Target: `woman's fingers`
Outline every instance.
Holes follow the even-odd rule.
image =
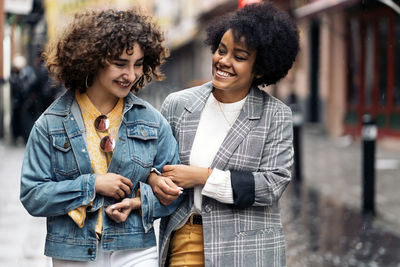
[[[164,179],[165,184],[166,183],[168,187],[168,191],[170,195],[180,195],[182,193],[183,189],[183,188],[176,185],[171,179],[167,177],[167,178]]]
[[[125,184],[121,184],[120,187],[120,189],[124,192],[125,196],[128,196],[129,195],[131,191],[131,187],[129,187],[129,186]]]
[[[125,177],[121,176],[121,180],[123,184],[129,187],[129,191],[133,186],[133,184],[131,180]]]
[[[162,167],[162,171],[165,172],[172,171],[175,167],[176,166],[178,165],[165,165]]]
[[[127,199],[127,198],[120,202],[107,207],[106,210],[106,214],[113,220],[118,223],[126,221],[127,218],[131,210],[131,199]]]

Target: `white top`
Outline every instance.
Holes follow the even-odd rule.
[[[200,120],[194,141],[190,157],[190,165],[207,168],[211,165],[215,156],[232,125],[237,118],[245,102],[246,98],[234,103],[222,103],[217,101],[211,92],[202,112]],[[198,185],[194,189],[194,208],[193,213],[201,214],[202,195],[210,197],[220,202],[230,204],[234,203],[233,196],[230,171],[224,171],[214,168],[204,187]]]

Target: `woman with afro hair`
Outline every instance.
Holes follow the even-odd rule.
[[[159,246],[161,266],[264,266],[286,266],[285,243],[280,217],[279,200],[291,178],[291,168],[293,159],[291,110],[280,101],[257,87],[274,84],[286,75],[293,63],[299,50],[298,28],[289,16],[268,3],[248,5],[229,16],[219,20],[208,27],[206,43],[212,48],[212,81],[202,85],[173,93],[167,97],[162,107],[162,113],[167,119],[178,142],[181,165],[164,165],[162,176],[151,176],[148,181],[162,203],[168,204],[179,195],[178,191],[165,185],[171,181],[184,189],[183,200],[175,213],[161,220]]]
[[[44,56],[50,74],[67,89],[36,121],[27,144],[22,170],[20,200],[31,215],[47,217],[47,233],[44,254],[52,258],[54,266],[158,266],[158,257],[153,222],[156,218],[168,215],[175,210],[177,203],[166,206],[162,205],[154,195],[150,186],[145,183],[152,170],[160,170],[165,164],[179,164],[177,143],[165,118],[149,104],[133,94],[154,79],[163,78],[159,68],[169,53],[162,43],[165,38],[150,18],[134,10],[119,11],[109,9],[100,11],[88,11],[75,15],[74,19],[55,43],[47,46]]]

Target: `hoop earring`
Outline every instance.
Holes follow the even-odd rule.
[[[88,84],[88,76],[87,74],[85,81],[86,89],[89,87]]]

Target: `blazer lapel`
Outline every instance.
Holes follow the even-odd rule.
[[[232,126],[220,147],[212,163],[211,167],[214,168],[215,167],[219,169],[224,170],[232,154],[236,151],[237,147],[241,144],[246,137],[250,131],[258,122],[262,115],[263,111],[263,93],[256,87],[252,87],[248,95],[245,103],[238,117]]]
[[[196,90],[194,90],[192,95],[193,99],[188,99],[185,105],[185,112],[180,123],[179,138],[180,161],[184,164],[189,164],[191,150],[198,126],[200,119],[201,113],[204,107],[208,97],[212,90],[212,83],[210,82],[201,86]]]

